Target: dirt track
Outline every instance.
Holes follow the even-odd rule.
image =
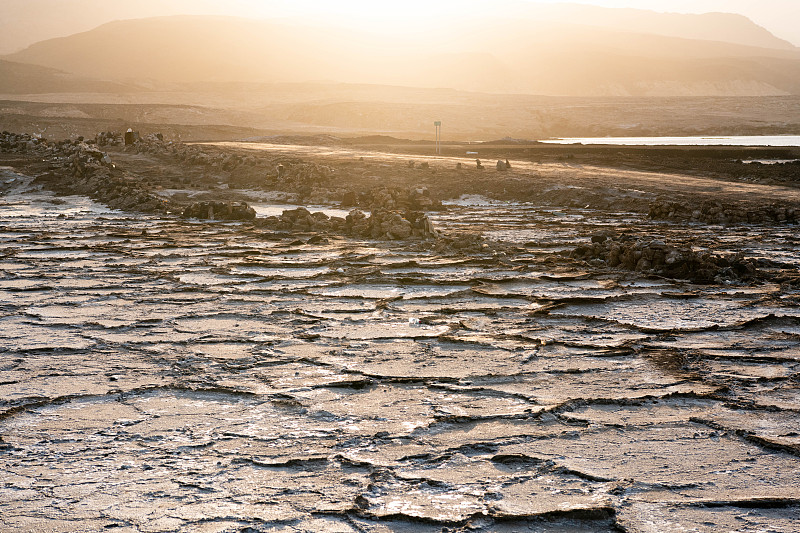
[[[330,163],[350,163],[354,160],[362,157],[368,162],[394,165],[394,170],[380,169],[389,175],[386,183],[392,183],[397,177],[404,182],[408,182],[408,174],[399,170],[410,161],[417,163],[426,162],[433,168],[451,171],[445,176],[439,176],[439,180],[450,179],[464,182],[483,179],[512,184],[518,180],[535,180],[549,185],[555,183],[580,187],[643,191],[656,195],[674,195],[678,197],[692,198],[700,195],[720,201],[752,202],[780,200],[790,202],[800,202],[800,187],[740,182],[677,173],[631,170],[568,162],[546,163],[512,159],[512,170],[498,174],[495,168],[496,159],[483,159],[484,170],[480,172],[475,171],[475,156],[465,157],[421,156],[417,150],[405,154],[381,151],[352,149],[342,147],[223,142],[210,144],[227,150],[264,152],[274,156],[280,154],[317,160]],[[459,162],[464,170],[458,174],[451,172]],[[424,182],[434,181],[417,172]]]

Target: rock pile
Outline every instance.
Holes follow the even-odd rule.
[[[726,205],[719,201],[705,201],[699,204],[661,199],[651,203],[648,215],[651,219],[692,221],[713,224],[742,223],[769,224],[800,224],[800,208],[789,205],[775,204],[755,207],[738,205]]]
[[[435,238],[438,233],[424,213],[411,211],[403,213],[396,211],[376,210],[369,217],[360,210],[355,209],[348,214],[346,218],[328,215],[323,212],[312,212],[302,207],[290,210],[286,210],[279,216],[265,217],[255,221],[258,226],[284,231],[299,232],[328,232],[357,237],[387,240],[398,240]]]
[[[707,252],[700,252],[687,248],[677,248],[657,239],[638,239],[631,235],[615,236],[600,234],[592,237],[591,244],[579,246],[570,253],[571,257],[587,261],[596,265],[654,274],[677,279],[686,279],[696,282],[703,283],[753,279],[758,277],[758,267],[761,266],[757,261],[739,256],[722,256]]]
[[[256,218],[256,213],[254,209],[244,202],[201,201],[193,203],[183,209],[182,218],[191,218],[221,220],[252,220]]]
[[[114,208],[148,212],[164,212],[173,207],[152,192],[152,183],[129,176],[116,168],[108,154],[100,150],[100,146],[122,144],[122,134],[115,132],[102,132],[86,143],[81,138],[53,143],[31,135],[19,135],[3,132],[0,136],[0,150],[16,152],[33,151],[51,161],[51,171],[36,179],[52,189],[65,194],[80,194],[89,196]],[[432,198],[427,188],[419,187],[408,189],[382,187],[362,192],[341,192],[347,205],[368,207],[372,213],[370,217],[355,209],[345,218],[328,216],[321,212],[311,214],[305,207],[286,211],[279,217],[269,217],[257,221],[258,225],[279,230],[332,232],[359,237],[392,240],[435,238],[437,232],[422,211],[441,208],[441,202]],[[148,134],[138,138],[133,145],[124,147],[126,151],[172,157],[185,164],[205,166],[231,172],[231,176],[248,170],[260,176],[260,182],[264,182],[263,176],[277,168],[274,162],[263,158],[226,153],[191,145],[167,142],[158,134]],[[325,196],[325,188],[316,186],[329,180],[334,171],[323,165],[284,158],[279,163],[283,169],[280,177],[274,176],[272,181],[281,181],[280,189],[299,190],[299,198]],[[191,218],[230,220],[256,220],[256,212],[245,203],[215,201],[195,202],[181,210],[183,217]]]
[[[117,146],[123,144],[123,134],[119,132],[113,131],[115,132],[101,132],[95,135],[95,141],[96,146]]]
[[[344,225],[345,219],[341,217],[331,217],[323,212],[310,212],[307,208],[300,207],[292,210],[284,210],[280,217],[267,217],[265,225],[276,229],[285,231],[306,232],[310,231],[319,232],[332,231],[337,232],[341,232]]]
[[[7,152],[11,152],[24,153],[30,151],[35,151],[39,152],[46,151],[49,147],[47,142],[42,139],[40,135],[20,134],[16,134],[4,131],[0,135],[0,150]]]
[[[50,170],[37,177],[34,183],[42,184],[55,191],[64,194],[78,194],[88,196],[113,208],[145,212],[165,212],[169,207],[165,201],[152,193],[148,185],[137,179],[127,176],[116,168],[108,154],[98,148],[94,139],[87,142],[81,137],[74,140],[66,140],[58,142],[49,142],[36,135],[20,134],[1,132],[0,137],[0,150],[8,152],[33,153],[50,163]],[[101,135],[107,139],[108,135]]]
[[[383,187],[360,192],[348,191],[343,195],[341,206],[346,207],[362,207],[373,211],[378,210],[426,211],[433,210],[439,210],[443,208],[441,201],[432,197],[429,190],[425,187],[414,187],[406,189],[396,187],[392,188]]]
[[[389,240],[402,240],[410,238],[422,239],[436,237],[437,233],[427,216],[423,213],[415,211],[408,211],[401,215],[399,211],[391,211],[378,209],[372,212],[371,216],[368,217],[358,210],[354,210],[347,216],[345,230],[347,234],[360,237]]]
[[[283,155],[276,157],[265,154],[246,155],[226,152],[210,146],[192,145],[164,140],[161,134],[147,134],[138,138],[132,146],[126,146],[124,150],[173,159],[182,165],[196,168],[193,177],[185,177],[186,182],[202,181],[200,174],[221,174],[232,189],[249,188],[268,188],[297,194],[297,201],[312,204],[332,203],[340,199],[343,206],[358,207],[372,211],[380,210],[395,211],[426,211],[443,209],[441,201],[434,198],[426,187],[379,187],[355,191],[337,187],[334,179],[335,168]],[[122,134],[115,132],[102,132],[97,134],[92,144],[99,146],[122,144]]]

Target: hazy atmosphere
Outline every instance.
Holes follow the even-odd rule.
[[[0,53],[14,52],[39,40],[85,31],[112,20],[185,14],[241,16],[251,18],[277,18],[325,25],[333,23],[339,26],[384,32],[404,33],[417,28],[433,32],[465,18],[500,18],[512,16],[515,10],[528,5],[550,7],[565,3],[554,0],[517,0],[494,2],[475,0],[425,2],[418,0],[375,2],[346,0],[336,2],[297,0],[234,0],[223,2],[212,0],[142,0],[130,3],[95,0],[5,0],[0,6],[0,18],[3,22],[3,33],[0,37]],[[596,0],[570,3],[615,8],[628,8],[661,12],[698,14],[715,12],[736,13],[749,18],[775,35],[796,45],[800,45],[800,4],[792,0]]]
[[[415,533],[795,533],[800,522],[800,45],[800,2],[785,0],[426,1],[0,0],[0,532]]]

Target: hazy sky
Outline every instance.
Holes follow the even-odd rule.
[[[300,18],[314,24],[330,23],[380,32],[404,32],[413,27],[425,32],[460,18],[479,18],[503,14],[502,2],[488,0],[126,0],[0,0],[0,53],[15,51],[40,40],[89,30],[110,20],[181,14],[210,14],[244,16],[263,18]],[[573,2],[609,7],[628,7],[666,12],[699,13],[715,11],[743,14],[781,38],[800,46],[800,0],[573,0]],[[505,0],[520,3],[558,3],[562,0]]]
[[[627,7],[667,12],[690,13],[723,12],[743,14],[758,24],[766,28],[777,36],[800,46],[800,0],[578,0],[573,3],[581,3],[598,5],[606,7]],[[556,0],[533,0],[543,2]]]
[[[191,0],[196,9],[203,5],[207,8],[250,12],[257,16],[267,16],[278,13],[288,16],[328,17],[355,25],[370,23],[376,26],[392,26],[397,27],[426,19],[453,18],[491,12],[497,4],[489,0],[281,0],[230,0],[223,2],[212,0]],[[800,0],[573,0],[573,3],[590,4],[607,7],[625,7],[668,12],[688,13],[723,12],[743,14],[780,37],[800,47]],[[520,0],[535,3],[563,3],[565,0]]]

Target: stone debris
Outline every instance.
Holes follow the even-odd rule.
[[[201,201],[192,203],[183,210],[182,215],[185,218],[189,218],[227,220],[253,220],[256,216],[255,210],[244,202]]]
[[[432,197],[428,187],[415,187],[408,189],[382,187],[360,192],[350,190],[344,193],[341,203],[342,207],[360,207],[371,210],[381,209],[386,210],[410,210],[427,211],[442,210],[443,206],[441,201]]]
[[[37,177],[36,182],[62,194],[79,194],[88,196],[113,208],[152,213],[159,212],[164,214],[170,207],[166,201],[154,194],[150,186],[132,176],[127,175],[116,167],[108,153],[101,151],[95,141],[86,142],[80,137],[73,141],[50,142],[30,135],[21,135],[4,132],[0,136],[0,151],[26,154],[44,158],[49,162],[48,170]]]
[[[119,132],[113,131],[108,132],[102,132],[98,133],[95,137],[95,143],[99,146],[117,146],[122,145],[124,141],[123,134]]]
[[[591,244],[578,246],[570,254],[573,258],[596,262],[601,262],[609,267],[656,274],[667,277],[702,283],[730,281],[747,281],[765,277],[764,273],[758,274],[758,268],[773,268],[778,265],[766,260],[756,260],[733,254],[721,255],[710,252],[695,251],[688,247],[676,247],[657,239],[651,240],[639,238],[633,235],[611,236],[603,233],[591,237]]]
[[[427,216],[420,212],[404,212],[377,210],[368,215],[357,209],[352,210],[345,218],[327,215],[323,212],[311,212],[305,208],[302,207],[290,210],[285,210],[280,216],[266,217],[257,221],[257,226],[277,230],[295,232],[330,232],[355,237],[386,240],[427,239],[437,237],[438,233]]]
[[[698,204],[691,204],[687,202],[679,202],[661,199],[651,204],[649,212],[649,216],[654,219],[665,220],[683,220],[713,224],[751,223],[762,224],[800,224],[800,210],[792,206],[782,205],[775,203],[771,205],[754,207],[725,205],[717,201],[704,201]]]

